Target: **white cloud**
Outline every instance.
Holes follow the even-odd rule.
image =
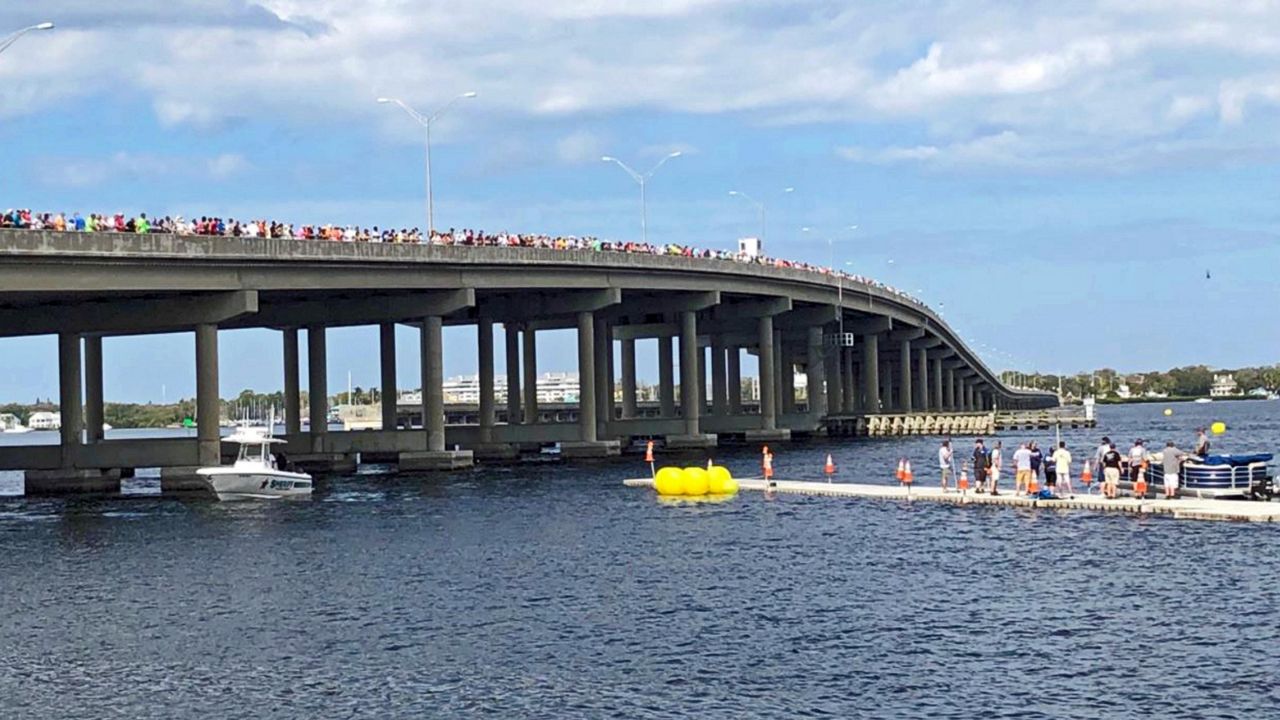
[[[1266,0],[1226,3],[1207,0],[1084,0],[1080,3],[904,0],[897,3],[838,3],[831,0],[769,0],[748,4],[726,0],[434,0],[351,3],[344,0],[176,0],[160,5],[144,0],[48,0],[39,11],[60,21],[58,30],[22,40],[0,62],[0,115],[55,111],[108,92],[149,110],[165,125],[199,127],[264,116],[282,124],[369,122],[410,139],[413,125],[372,103],[377,95],[397,95],[422,108],[435,107],[463,89],[481,92],[464,113],[499,128],[534,121],[601,117],[635,110],[699,114],[731,114],[758,123],[899,123],[926,131],[924,142],[866,151],[880,161],[992,157],[967,143],[1007,130],[1018,138],[1019,152],[1054,153],[1071,149],[1094,155],[1118,142],[1149,149],[1183,131],[1214,132],[1187,121],[1208,115],[1214,101],[1221,124],[1238,129],[1269,122],[1256,135],[1276,137],[1274,113],[1252,111],[1280,102],[1280,3]],[[591,142],[570,135],[556,145],[559,158],[586,158]],[[7,5],[0,20],[19,27],[32,11]],[[455,113],[442,119],[442,136],[464,126]]]

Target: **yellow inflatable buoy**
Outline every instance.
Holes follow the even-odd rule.
[[[688,467],[683,470],[683,494],[687,496],[702,496],[707,494],[709,479],[707,471],[699,467]]]
[[[1164,416],[1169,416],[1173,415],[1173,410],[1170,408],[1166,408],[1163,412]]]
[[[1221,421],[1216,421],[1211,426],[1211,430],[1213,434],[1218,435],[1224,434],[1227,429],[1225,423]]]
[[[708,492],[713,495],[727,495],[735,493],[738,488],[736,481],[732,477],[728,469],[722,466],[712,466],[708,472]]]
[[[654,486],[659,495],[668,496],[682,495],[684,486],[683,479],[683,472],[680,468],[672,467],[664,467],[657,471],[654,481]]]

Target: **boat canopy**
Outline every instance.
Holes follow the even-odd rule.
[[[1255,453],[1251,454],[1231,455],[1209,455],[1200,463],[1204,465],[1225,466],[1246,466],[1254,463],[1269,462],[1273,459],[1273,454],[1269,453]]]
[[[268,436],[264,430],[250,429],[242,429],[226,437],[222,438],[222,442],[235,443],[243,445],[253,445],[286,444],[287,440],[279,438]]]

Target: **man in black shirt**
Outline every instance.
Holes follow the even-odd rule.
[[[1115,499],[1117,495],[1118,483],[1120,478],[1122,458],[1114,443],[1110,443],[1107,450],[1102,456],[1103,478],[1103,488],[1104,496],[1111,499]]]

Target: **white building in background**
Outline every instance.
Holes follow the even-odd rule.
[[[1213,397],[1221,397],[1234,396],[1239,394],[1239,390],[1233,374],[1229,373],[1223,374],[1215,374],[1213,378],[1213,383],[1209,394]]]
[[[1133,396],[1129,384],[1123,384],[1118,385],[1116,391],[1117,396],[1121,399],[1129,399]]]
[[[540,403],[578,403],[580,389],[578,373],[565,373],[547,372],[537,378],[537,398]],[[444,404],[478,405],[480,396],[478,375],[463,375],[447,379],[442,386]],[[505,374],[496,374],[494,380],[495,404],[505,404],[507,396],[507,386]],[[410,405],[421,403],[421,392],[417,390],[400,393],[398,400],[399,404]]]
[[[61,427],[61,417],[59,412],[40,411],[31,414],[28,420],[28,427],[33,430],[59,430]]]

